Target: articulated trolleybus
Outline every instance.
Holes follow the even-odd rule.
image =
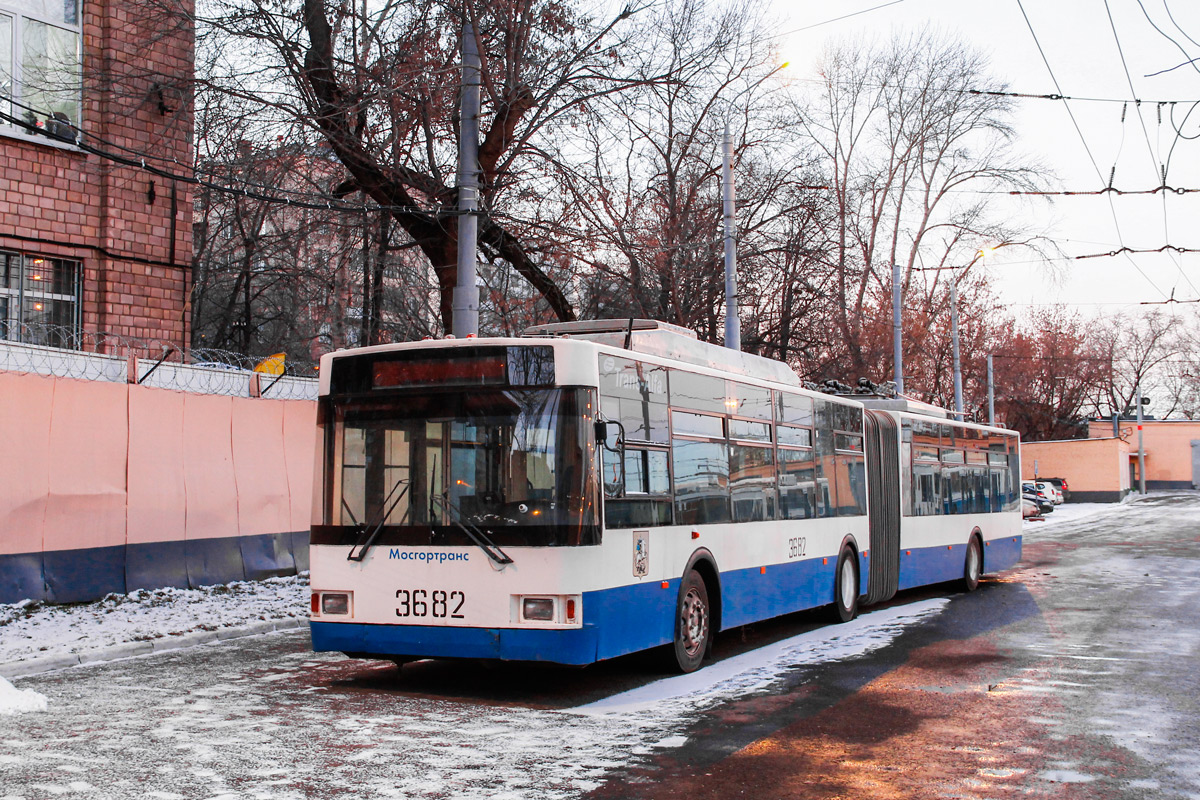
[[[1012,431],[954,421],[938,409],[899,399],[834,396],[803,389],[795,373],[782,363],[699,342],[691,331],[653,321],[609,321],[540,325],[522,337],[423,341],[325,355],[320,372],[318,485],[310,540],[313,649],[403,661],[429,657],[545,661],[578,666],[661,645],[683,672],[699,668],[718,631],[808,608],[827,606],[841,621],[905,588],[954,580],[973,590],[981,574],[1011,568],[1021,556],[1019,441]]]

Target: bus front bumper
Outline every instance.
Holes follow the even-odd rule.
[[[434,626],[409,626],[310,621],[313,650],[366,654],[387,658],[468,658],[549,662],[570,665],[584,665],[598,661],[598,639],[596,629],[590,626],[568,629],[499,629]]]

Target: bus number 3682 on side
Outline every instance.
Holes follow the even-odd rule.
[[[460,612],[465,602],[465,593],[461,591],[449,591],[437,590],[429,591],[421,589],[398,589],[395,594],[397,605],[395,611],[396,617],[426,617],[463,619],[464,615]]]

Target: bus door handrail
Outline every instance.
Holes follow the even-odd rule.
[[[363,525],[363,529],[347,556],[347,560],[359,562],[363,561],[380,534],[388,517],[403,498],[411,486],[411,481],[403,479],[396,482],[381,508],[382,512],[379,517],[379,521],[373,525],[369,522]],[[405,488],[391,501],[392,496],[402,484]]]
[[[461,510],[445,495],[439,496],[431,493],[431,501],[440,505],[451,523],[461,530],[493,561],[502,567],[515,562],[501,548],[489,539],[486,533],[477,526],[471,523],[464,523],[461,519]]]

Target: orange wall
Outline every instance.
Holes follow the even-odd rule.
[[[175,541],[307,531],[311,505],[316,403],[300,400],[247,399],[195,394],[142,386],[0,372],[0,437],[6,456],[0,460],[0,555],[46,552]]]
[[[1146,454],[1146,477],[1148,482],[1161,482],[1188,483],[1192,482],[1191,440],[1200,440],[1200,421],[1184,420],[1143,420],[1143,444]],[[1135,420],[1119,420],[1121,438],[1125,440],[1135,458],[1138,450],[1137,424]],[[1089,424],[1089,436],[1112,436],[1112,421],[1094,421]]]
[[[1034,480],[1035,470],[1038,477],[1060,477],[1066,480],[1072,494],[1098,492],[1124,494],[1129,488],[1128,455],[1129,445],[1120,439],[1092,438],[1045,442],[1021,443],[1022,480]]]

